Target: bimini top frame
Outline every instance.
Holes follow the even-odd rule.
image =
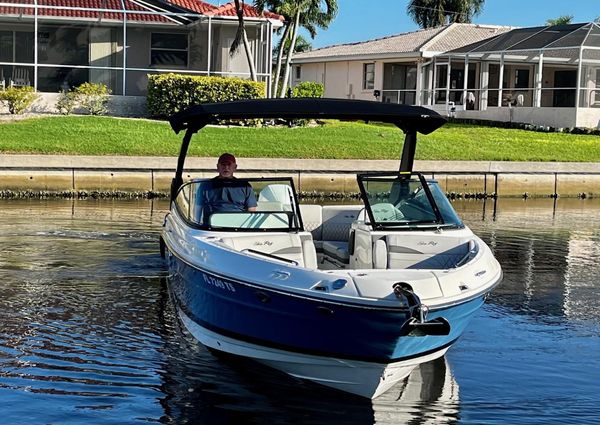
[[[202,104],[190,107],[174,115],[169,119],[171,126],[176,133],[186,130],[180,151],[176,173],[171,186],[171,201],[175,198],[177,191],[182,184],[183,167],[192,135],[207,125],[221,120],[240,119],[335,119],[357,121],[374,121],[394,124],[405,133],[405,138],[400,167],[400,172],[412,172],[416,145],[416,133],[429,134],[444,124],[446,119],[434,111],[423,107],[358,100],[311,98],[293,98],[291,99],[261,99]]]

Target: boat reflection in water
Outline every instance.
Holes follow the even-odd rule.
[[[578,322],[585,321],[600,327],[600,288],[597,277],[600,273],[600,264],[597,260],[600,256],[600,202],[596,200],[561,199],[558,204],[551,199],[532,199],[525,201],[518,199],[500,199],[494,213],[494,220],[484,216],[484,220],[478,222],[475,217],[481,215],[481,205],[465,203],[457,210],[470,225],[490,246],[495,256],[503,266],[504,281],[489,298],[494,304],[509,308],[513,313],[528,316],[545,323],[558,321]]]
[[[421,365],[417,368],[404,380],[397,384],[389,391],[373,401],[373,407],[375,423],[392,424],[408,423],[429,424],[448,424],[457,422],[459,415],[459,386],[454,377],[445,357]]]

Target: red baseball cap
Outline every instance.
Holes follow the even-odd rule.
[[[224,163],[236,163],[236,159],[234,155],[229,153],[224,153],[219,157],[218,162],[219,164]]]

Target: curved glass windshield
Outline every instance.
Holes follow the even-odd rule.
[[[254,231],[281,231],[298,230],[302,228],[299,210],[293,184],[291,179],[215,179],[194,180],[182,186],[175,200],[175,204],[181,216],[191,224],[198,227],[215,230]]]
[[[426,181],[421,174],[403,175],[396,174],[392,176],[374,175],[359,175],[359,184],[371,223],[377,227],[463,227],[462,223],[436,181]]]

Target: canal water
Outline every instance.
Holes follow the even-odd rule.
[[[600,423],[600,200],[531,200],[461,201],[454,204],[466,223],[490,245],[504,269],[504,280],[476,316],[466,332],[443,359],[423,365],[393,389],[372,402],[290,378],[255,364],[215,358],[185,332],[175,317],[165,286],[166,273],[158,253],[158,236],[167,205],[165,201],[61,200],[0,200],[0,424],[127,424],[131,423],[220,424],[400,424],[404,423],[519,424]]]

